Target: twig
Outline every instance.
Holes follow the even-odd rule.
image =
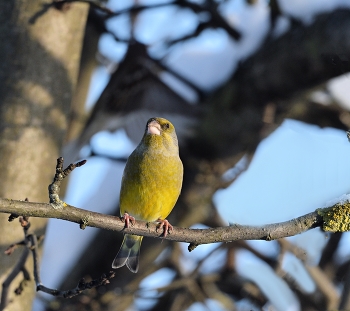
[[[71,298],[81,293],[82,291],[96,287],[105,285],[110,283],[109,280],[115,277],[115,273],[114,271],[110,271],[107,275],[103,274],[100,278],[90,281],[92,282],[87,282],[83,279],[80,280],[77,286],[73,289],[68,290],[64,291],[53,289],[47,287],[42,284],[37,285],[37,291],[42,291],[56,297],[69,298]]]
[[[2,290],[0,306],[0,311],[4,310],[8,303],[8,297],[9,287],[17,275],[21,272],[28,257],[29,253],[29,249],[25,248],[23,251],[21,256],[19,260],[6,279],[3,283],[2,286]]]
[[[32,245],[31,249],[33,258],[33,265],[34,279],[36,283],[36,287],[38,288],[38,287],[41,283],[40,273],[40,269],[38,253],[38,243],[37,239],[35,235],[31,235],[30,238],[31,243]]]
[[[24,234],[24,240],[20,242],[11,245],[4,253],[10,256],[18,245],[23,245],[27,247],[25,247],[19,260],[11,272],[2,285],[3,288],[1,296],[0,311],[4,310],[8,303],[8,295],[9,287],[17,275],[22,271],[24,278],[14,292],[18,295],[23,291],[23,287],[26,281],[30,280],[29,274],[25,267],[25,263],[28,257],[30,249],[30,241],[28,238],[28,231],[30,227],[30,224],[27,217],[19,216],[19,222],[23,228]],[[25,202],[28,202],[27,198]]]
[[[11,255],[19,245],[25,245],[24,242],[25,241],[21,241],[10,245],[5,251],[4,253],[7,255]]]
[[[61,209],[67,205],[66,203],[62,201],[59,197],[60,187],[62,180],[70,174],[74,169],[83,165],[88,161],[84,160],[83,160],[75,164],[70,164],[67,168],[63,170],[63,162],[64,162],[62,157],[61,157],[57,159],[56,171],[53,182],[50,184],[48,188],[49,192],[50,203],[53,208],[57,209]]]
[[[95,0],[54,0],[53,2],[55,5],[67,3],[77,2],[81,2],[89,4],[95,8],[109,15],[113,14],[113,12],[102,4],[101,1]]]

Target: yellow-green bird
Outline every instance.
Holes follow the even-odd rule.
[[[120,194],[120,214],[124,219],[126,227],[136,219],[150,222],[159,221],[164,230],[164,236],[173,228],[165,218],[170,214],[180,194],[182,185],[183,175],[183,166],[179,154],[178,142],[174,126],[167,120],[163,118],[150,118],[147,123],[144,135],[140,143],[128,158],[123,175]],[[136,273],[139,266],[139,254],[143,236],[132,235],[126,234],[120,249],[112,264],[112,268],[120,268],[126,264],[130,271]]]

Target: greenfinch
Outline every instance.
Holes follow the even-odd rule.
[[[125,222],[125,227],[129,227],[130,222],[132,223],[136,220],[141,220],[149,222],[158,221],[160,222],[159,226],[164,228],[164,238],[172,229],[170,223],[165,219],[171,212],[180,194],[182,185],[183,175],[183,166],[179,154],[178,142],[174,126],[168,120],[161,118],[152,118],[148,120],[143,138],[137,147],[128,158],[123,174],[120,195],[120,213]],[[119,251],[112,264],[112,268],[120,268],[126,264],[130,271],[135,273],[138,272],[140,248],[143,237],[135,235],[126,234]]]

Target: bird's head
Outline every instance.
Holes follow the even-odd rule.
[[[178,142],[175,130],[175,128],[171,122],[163,118],[154,117],[154,118],[149,119],[146,126],[145,133],[143,138],[143,142],[148,145],[152,144],[157,147],[160,147],[160,143],[161,144],[168,149],[170,148],[174,148],[178,149]]]

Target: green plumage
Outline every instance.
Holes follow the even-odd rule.
[[[122,217],[126,212],[137,220],[152,221],[163,220],[169,215],[175,204],[179,196],[181,190],[183,177],[183,166],[179,156],[178,143],[174,126],[168,120],[160,118],[151,118],[147,123],[146,130],[141,142],[129,157],[124,170],[120,194],[120,210]],[[112,265],[113,268],[118,268],[126,264],[130,271],[137,272],[138,268],[138,258],[142,237],[131,235],[126,235],[122,245]]]

